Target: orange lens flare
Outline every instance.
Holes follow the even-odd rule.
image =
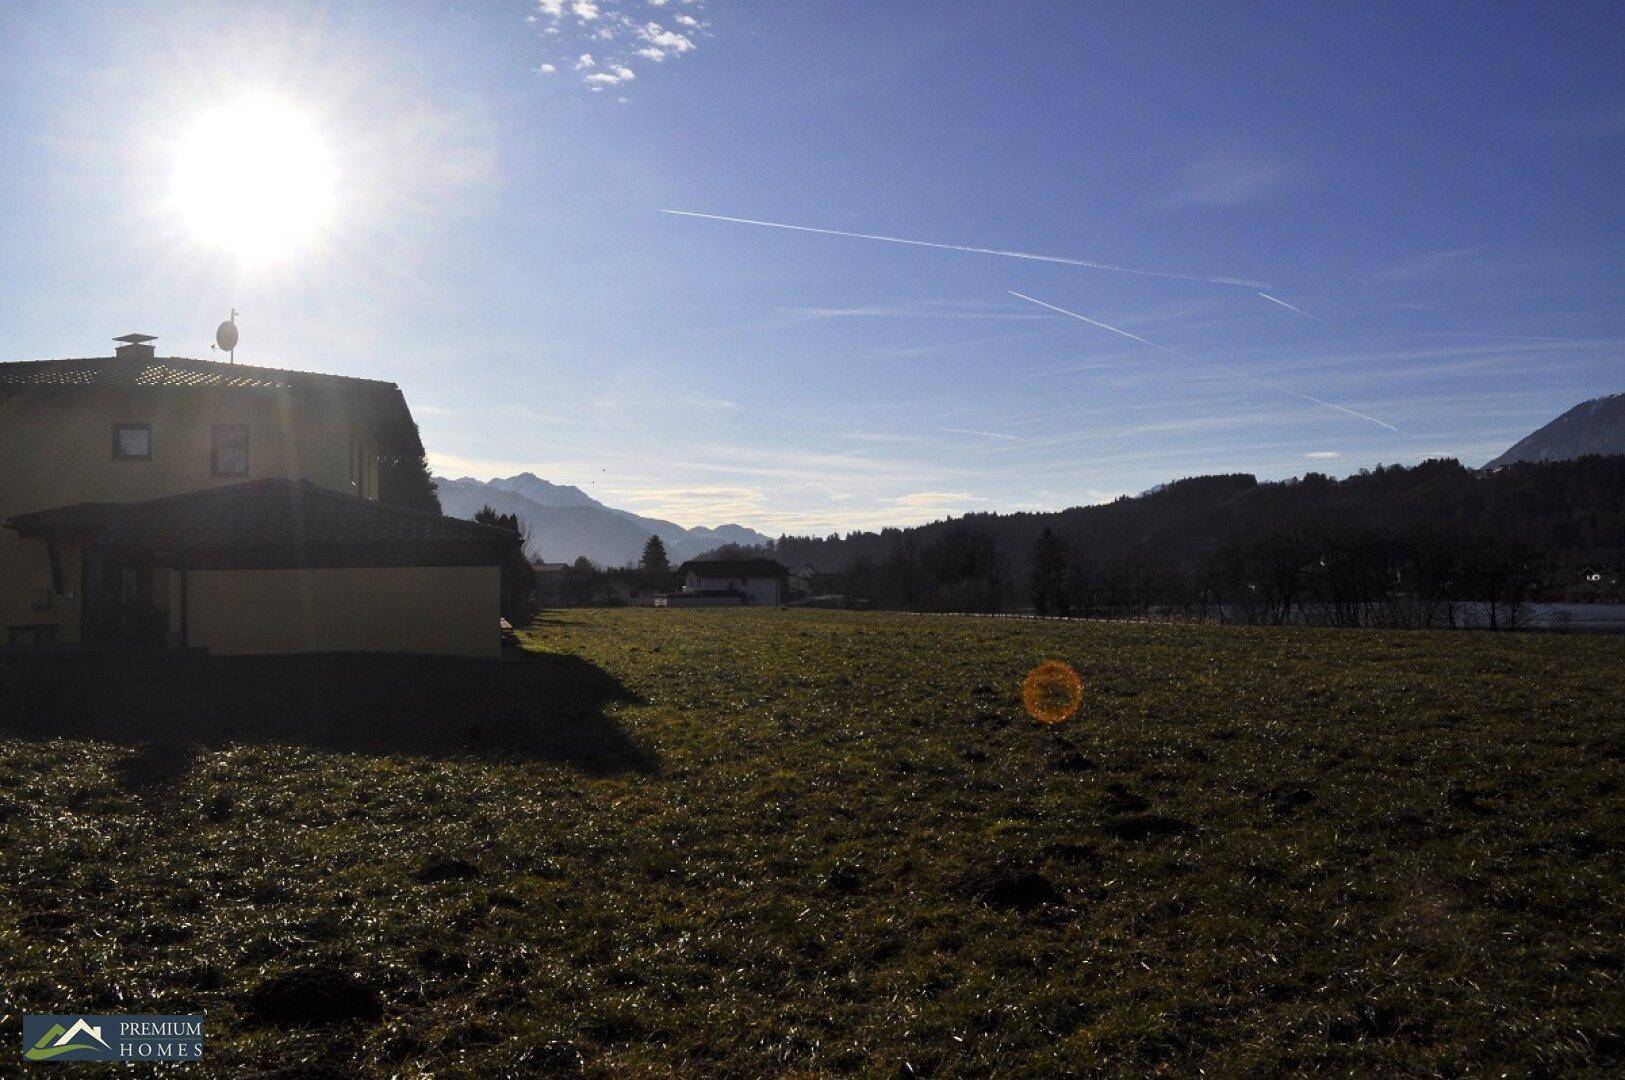
[[[1054,660],[1047,660],[1033,668],[1023,682],[1021,693],[1024,708],[1037,722],[1048,724],[1059,724],[1073,716],[1081,706],[1082,684],[1080,676],[1069,664]]]

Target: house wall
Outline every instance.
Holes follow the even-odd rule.
[[[98,387],[31,390],[0,395],[0,518],[82,502],[135,501],[269,477],[301,478],[334,490],[377,498],[379,446],[375,435],[353,417],[313,396],[289,392],[220,388]],[[64,573],[64,593],[53,596],[50,610],[36,610],[38,590],[52,586],[45,544],[0,527],[0,644],[4,644],[9,626],[55,624],[61,641],[78,641],[78,572]],[[248,474],[216,477],[211,472],[212,425],[247,424],[249,437]],[[114,460],[112,427],[119,422],[151,424],[151,460]]]
[[[753,606],[774,606],[782,603],[781,579],[777,577],[703,577],[691,571],[686,576],[685,587],[690,590],[705,589],[736,589],[746,594],[746,604]]]
[[[336,651],[390,652],[499,657],[500,568],[492,566],[340,569],[188,571],[184,576],[186,643],[222,655]]]

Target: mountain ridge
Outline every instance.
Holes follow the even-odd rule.
[[[608,506],[574,486],[554,484],[528,472],[483,482],[470,476],[456,479],[434,477],[444,513],[469,520],[484,506],[515,515],[529,528],[531,556],[553,562],[570,561],[583,555],[602,566],[618,566],[638,559],[651,534],[660,536],[674,565],[725,543],[758,544],[771,541],[766,535],[736,523],[686,528],[675,523]]]
[[[1523,438],[1483,467],[1490,469],[1498,468],[1518,462],[1568,460],[1588,454],[1625,454],[1625,392],[1590,399],[1575,406]]]

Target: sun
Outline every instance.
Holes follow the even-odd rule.
[[[173,195],[175,206],[190,233],[201,243],[231,251],[246,263],[276,260],[312,243],[331,222],[335,201],[335,174],[326,144],[312,119],[293,106],[273,98],[248,98],[219,107],[196,119],[181,142],[175,162]]]

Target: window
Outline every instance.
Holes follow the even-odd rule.
[[[112,451],[114,460],[151,460],[151,429],[150,424],[118,423],[113,425],[113,438]]]
[[[212,429],[211,472],[217,476],[246,476],[249,471],[249,449],[248,426],[241,424],[216,424]]]

